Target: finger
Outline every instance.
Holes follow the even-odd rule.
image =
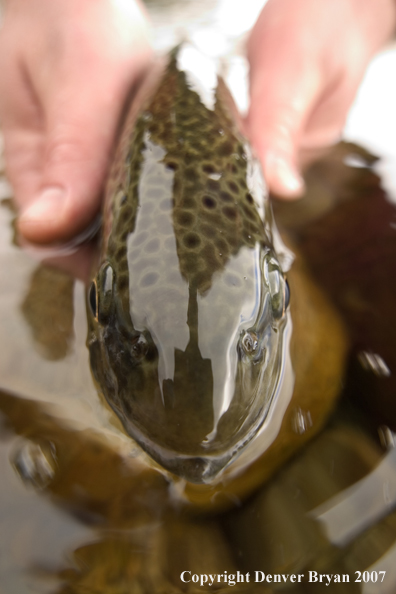
[[[319,69],[314,68],[314,61],[308,49],[299,38],[292,37],[296,35],[295,27],[289,27],[285,23],[280,27],[263,27],[258,21],[258,28],[253,33],[247,50],[250,63],[250,86],[251,104],[247,122],[250,138],[262,163],[266,180],[269,187],[275,193],[290,197],[300,194],[303,189],[303,183],[298,170],[298,148],[310,113],[320,92],[321,80]]]

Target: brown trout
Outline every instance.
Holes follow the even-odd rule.
[[[284,276],[292,259],[277,233],[265,193],[260,168],[238,126],[229,92],[212,64],[186,43],[176,48],[139,109],[132,107],[123,131],[107,189],[105,205],[103,243],[98,271],[88,291],[89,347],[92,371],[100,389],[130,435],[159,465],[192,483],[217,483],[230,465],[239,473],[248,464],[262,455],[283,431],[294,435],[269,464],[270,470],[295,449],[305,431],[293,430],[290,410],[285,428],[280,429],[297,384],[290,345],[293,324],[288,301],[295,298]],[[316,294],[305,297],[306,285],[300,291],[300,309],[296,327],[306,326],[309,339],[301,342],[308,361],[301,367],[315,375],[319,347],[327,361],[313,398],[310,383],[301,400],[312,403],[319,396],[324,398],[323,415],[308,414],[317,431],[340,385],[338,380],[344,349],[341,329],[329,308]],[[311,325],[324,320],[329,323],[313,334]],[[323,314],[304,313],[312,302],[314,311],[322,306]],[[205,65],[198,77],[196,59]]]

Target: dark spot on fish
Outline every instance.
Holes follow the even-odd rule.
[[[175,214],[175,218],[177,223],[184,227],[188,227],[192,225],[194,221],[194,217],[192,213],[183,211],[177,211]]]
[[[245,196],[247,201],[250,203],[248,204],[254,204],[254,200],[252,196],[248,191]]]
[[[115,258],[120,261],[125,254],[125,246],[119,246],[115,253]]]
[[[227,206],[222,209],[223,214],[229,219],[229,220],[234,221],[237,219],[238,212],[237,211],[235,208],[228,206]]]
[[[234,149],[232,143],[228,141],[225,141],[218,147],[217,152],[220,156],[230,156],[234,151]]]
[[[161,141],[168,144],[171,142],[172,138],[172,134],[169,130],[165,129],[157,135],[157,138]]]
[[[212,165],[208,164],[204,164],[202,167],[202,169],[206,174],[210,175],[215,173],[216,172],[214,167]]]
[[[127,274],[120,274],[117,279],[117,288],[119,292],[122,292],[129,288],[129,279]]]
[[[133,211],[132,207],[128,204],[126,204],[122,209],[122,216],[126,219],[131,217],[133,213]]]
[[[184,245],[187,247],[191,249],[195,249],[196,248],[201,244],[201,240],[199,236],[195,233],[190,233],[186,234],[183,239]]]
[[[217,204],[215,199],[213,197],[205,195],[202,199],[203,204],[206,208],[211,209],[215,208]]]
[[[148,287],[153,285],[158,281],[159,277],[158,273],[154,272],[151,272],[147,274],[142,278],[140,283],[141,287]]]
[[[232,181],[228,181],[227,184],[230,190],[235,193],[239,193],[239,189],[237,184],[236,183]]]
[[[224,202],[231,203],[229,202],[234,202],[234,200],[232,196],[227,192],[225,191],[221,191],[220,194],[220,199]]]
[[[159,130],[159,129],[158,125],[154,123],[151,123],[148,129],[151,135],[152,134],[157,134]]]
[[[181,187],[181,180],[176,177],[173,182],[173,193],[174,195],[179,194]]]
[[[156,348],[150,345],[147,352],[145,356],[145,360],[148,362],[152,362],[156,360],[158,358],[158,354]]]
[[[118,266],[120,271],[124,272],[124,271],[128,272],[128,261],[126,256],[124,251],[124,253],[123,257],[119,260]]]
[[[178,169],[178,164],[174,162],[167,162],[166,164],[166,168],[170,170],[175,171]]]
[[[139,173],[141,166],[141,165],[140,161],[136,161],[131,163],[130,169],[132,176],[136,175]]]

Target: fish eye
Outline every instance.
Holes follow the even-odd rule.
[[[288,307],[290,302],[290,288],[287,279],[285,279],[285,311]]]
[[[109,263],[105,262],[99,270],[96,281],[96,294],[97,292],[96,301],[97,305],[96,309],[98,321],[102,324],[107,324],[113,308],[113,297],[114,275],[113,269]]]
[[[242,336],[241,341],[241,345],[243,349],[243,350],[247,355],[251,355],[255,353],[257,351],[258,345],[258,339],[257,334],[251,331],[245,331]]]
[[[271,254],[265,261],[264,273],[269,292],[273,317],[277,320],[281,319],[284,314],[289,302],[290,292],[288,286],[278,262]]]
[[[88,302],[92,313],[95,318],[97,318],[98,309],[97,296],[97,291],[96,282],[92,280],[88,293]]]
[[[148,351],[149,347],[146,337],[142,334],[137,335],[132,341],[131,348],[131,352],[133,359],[137,362],[141,361],[146,355]]]

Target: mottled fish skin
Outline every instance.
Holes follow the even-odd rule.
[[[108,187],[104,213],[105,221],[101,265],[88,293],[89,336],[88,343],[93,374],[106,399],[119,416],[130,435],[162,466],[192,482],[211,482],[255,436],[267,416],[282,370],[283,335],[286,323],[287,285],[273,246],[271,213],[264,197],[259,168],[236,124],[228,91],[220,77],[210,103],[210,88],[202,94],[182,66],[190,49],[184,45],[173,51],[159,81],[137,115],[132,111],[124,130]]]

